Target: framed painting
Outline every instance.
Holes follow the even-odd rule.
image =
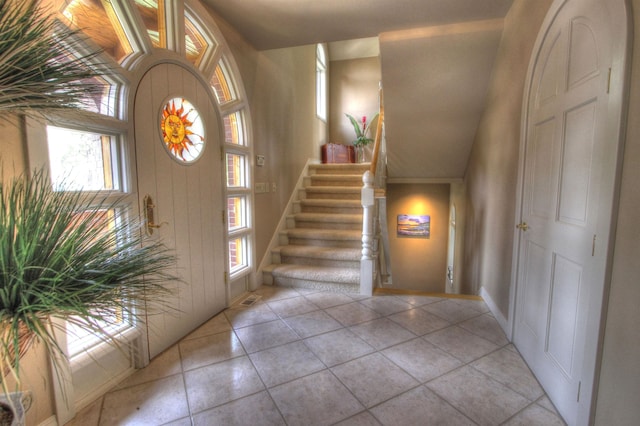
[[[397,236],[402,237],[430,238],[430,215],[415,215],[401,214],[397,216]]]

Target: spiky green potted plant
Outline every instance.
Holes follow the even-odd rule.
[[[172,278],[166,269],[175,262],[174,255],[159,242],[144,242],[140,227],[114,202],[104,202],[95,196],[87,197],[79,192],[53,191],[47,173],[41,171],[28,175],[17,176],[9,184],[0,183],[0,347],[0,364],[2,371],[20,382],[20,358],[36,340],[54,360],[64,357],[64,351],[57,345],[51,319],[58,318],[78,325],[114,344],[104,327],[115,321],[114,312],[127,316],[134,316],[150,302],[156,303],[169,293],[162,283]]]
[[[0,374],[0,383],[8,404],[0,405],[0,424],[15,424],[16,419],[6,418],[6,406],[15,406],[15,400],[9,397],[10,391],[20,389],[21,358],[36,341],[55,360],[65,357],[54,336],[52,318],[58,318],[78,324],[111,343],[118,344],[103,329],[115,311],[135,316],[151,299],[156,303],[169,293],[162,283],[172,278],[167,268],[175,263],[175,256],[160,243],[144,241],[135,219],[114,204],[97,198],[86,198],[79,192],[53,191],[46,171],[39,171],[32,174],[23,174],[0,184]],[[95,78],[105,71],[94,63],[100,52],[91,52],[81,57],[70,55],[81,40],[81,34],[55,22],[51,14],[38,6],[37,0],[0,0],[0,112],[42,117],[51,110],[73,110],[82,106],[83,101],[103,90]],[[7,384],[10,377],[16,382],[15,388]]]

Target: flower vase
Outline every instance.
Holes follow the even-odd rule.
[[[359,163],[364,163],[365,161],[365,151],[364,146],[360,145],[359,145],[355,147],[356,153],[356,162]]]

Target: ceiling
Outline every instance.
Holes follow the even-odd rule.
[[[376,56],[380,58],[382,83],[384,87],[388,182],[454,182],[463,178],[476,134],[486,103],[486,96],[501,38],[504,19],[514,0],[202,0],[209,5],[259,50],[263,50],[329,42],[331,61],[364,56]]]
[[[211,7],[245,37],[258,50],[281,48],[317,43],[355,39],[376,36],[384,32],[471,21],[503,18],[514,0],[232,0],[201,0]]]

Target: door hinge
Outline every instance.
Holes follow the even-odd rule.
[[[596,235],[594,234],[592,242],[592,257],[596,256],[595,255],[596,239]]]
[[[220,160],[223,161],[224,159],[224,149],[221,145],[220,150]]]
[[[577,402],[579,402],[580,398],[581,386],[581,382],[580,380],[578,384],[577,397]]]
[[[223,225],[226,225],[226,211],[224,210],[222,210],[222,221]]]
[[[607,85],[607,89],[606,93],[609,94],[610,92],[611,84],[612,72],[612,68],[609,68],[608,72]]]
[[[226,270],[224,273],[224,281],[225,285],[228,284],[228,274]]]

